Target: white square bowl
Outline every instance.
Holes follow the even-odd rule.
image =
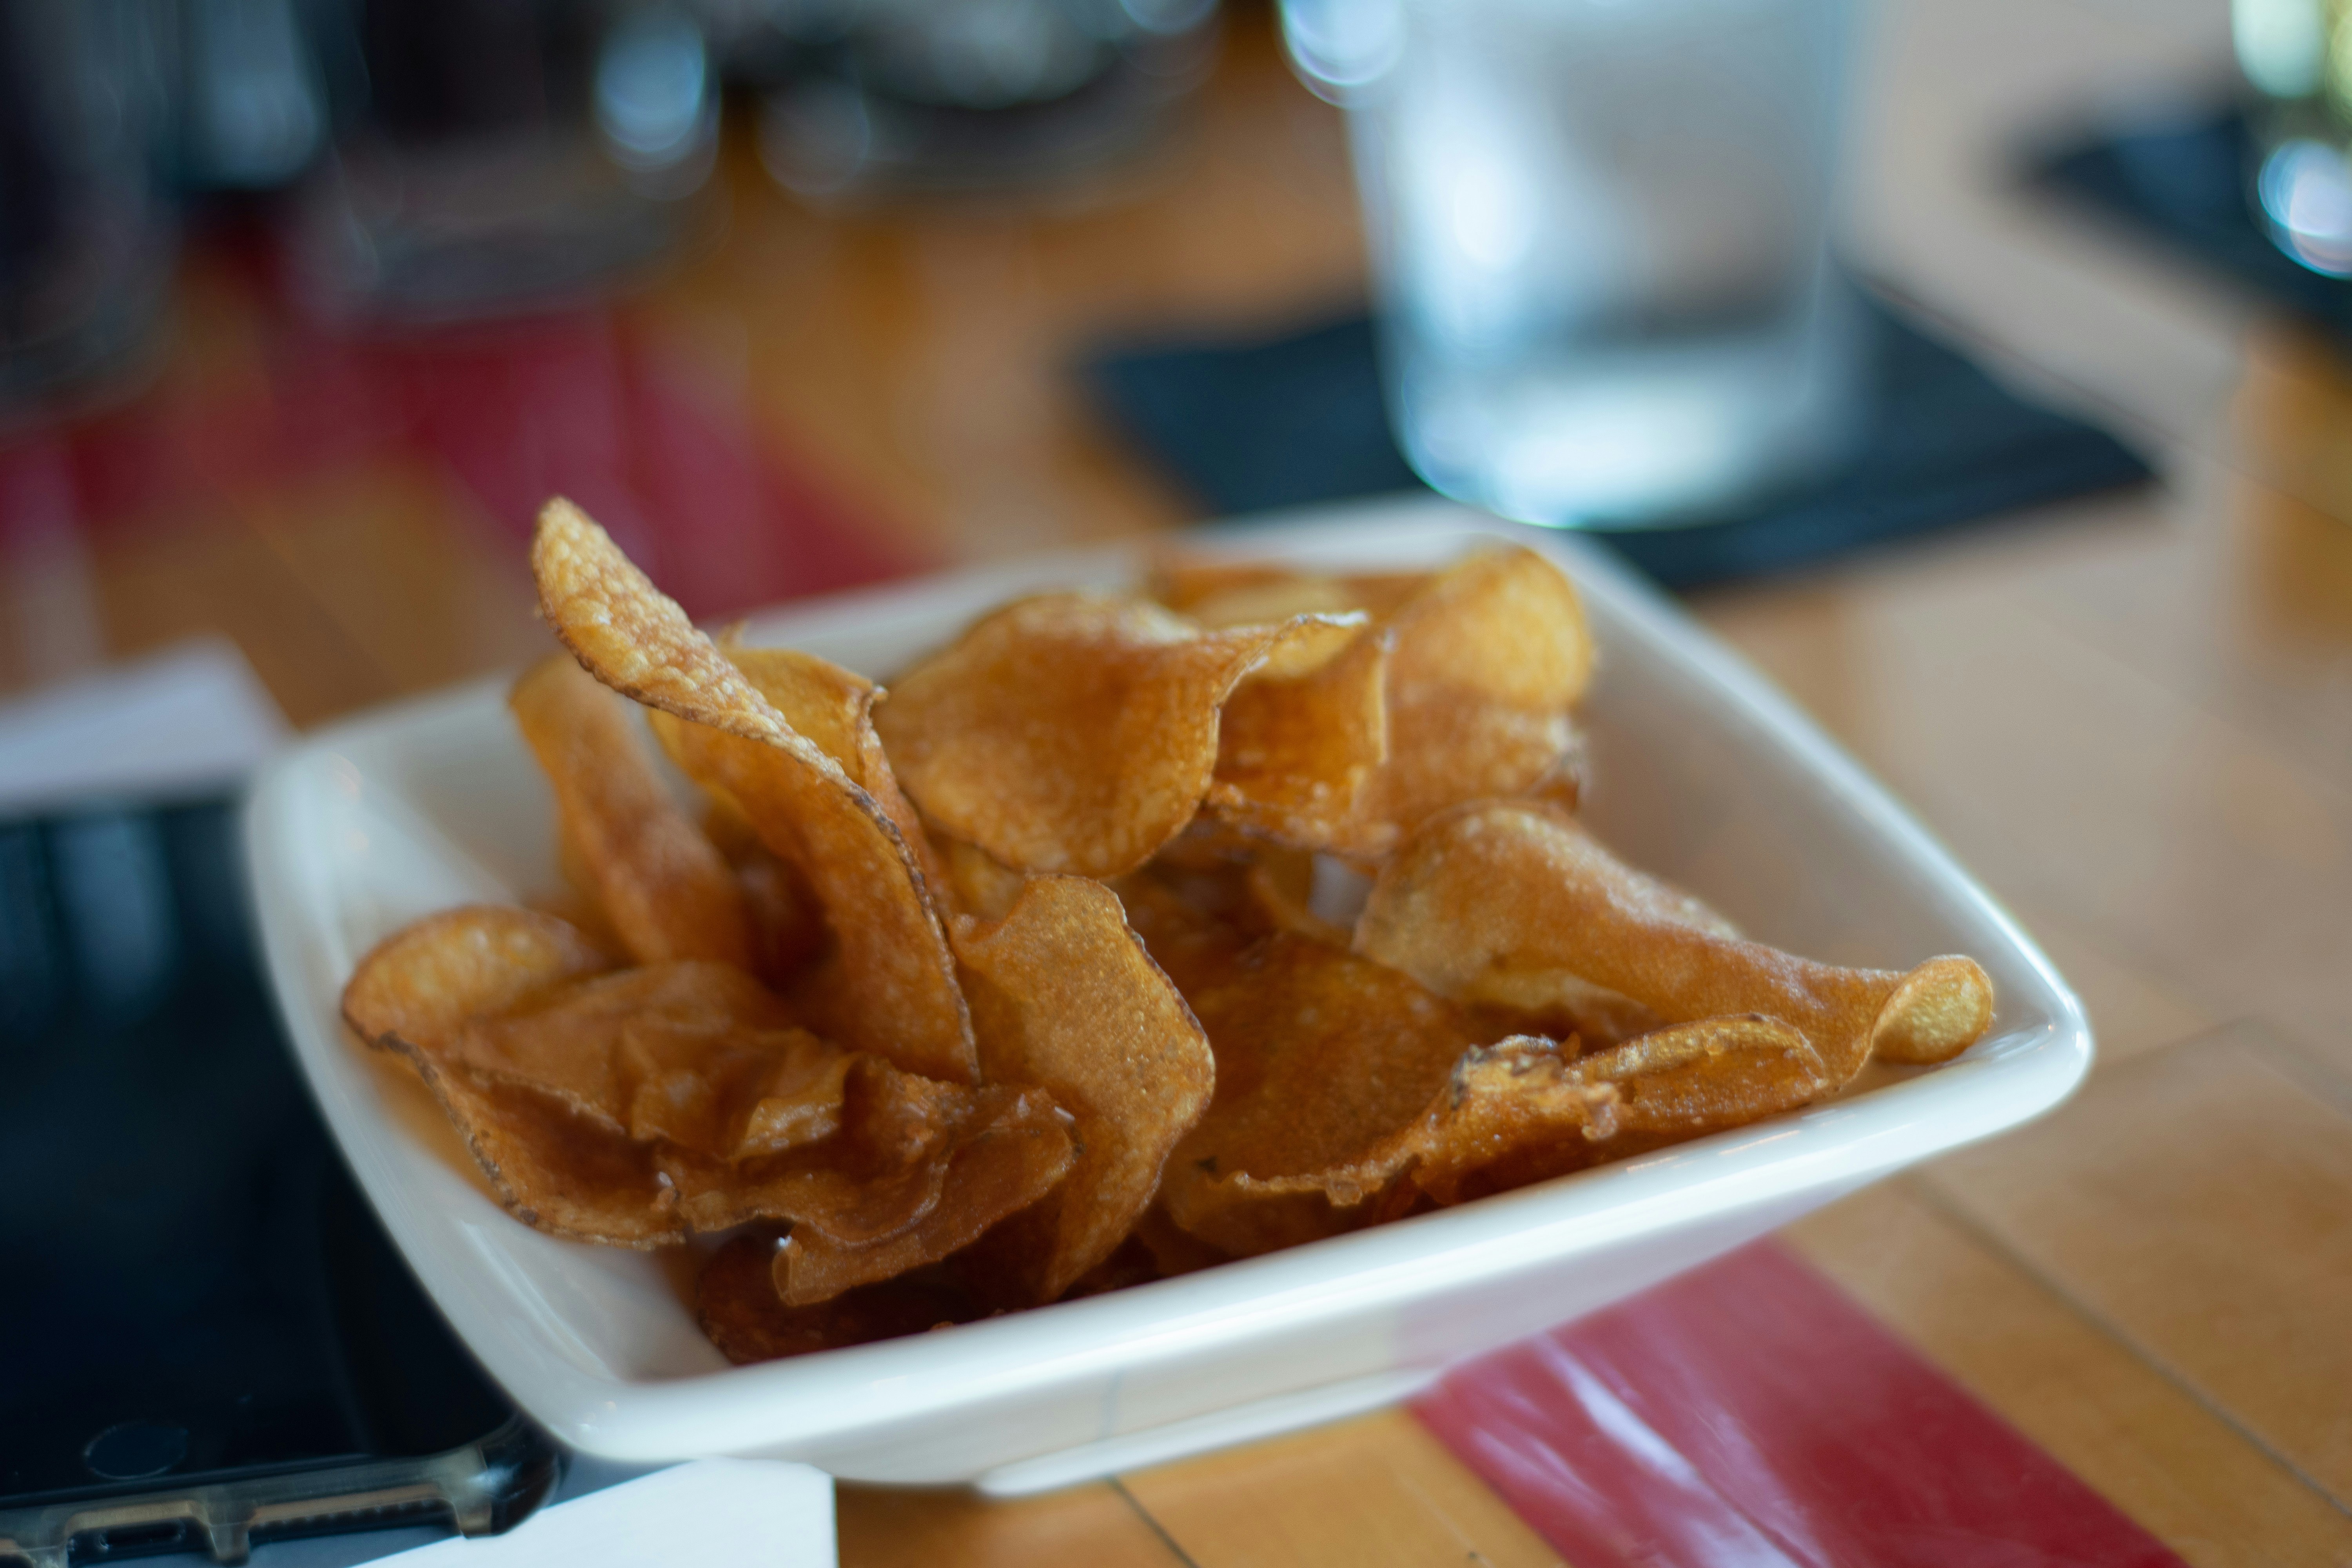
[[[467,900],[505,900],[554,885],[551,798],[491,680],[352,720],[310,737],[268,769],[249,804],[247,855],[272,981],[309,1082],[365,1191],[430,1294],[492,1375],[553,1436],[581,1450],[630,1461],[754,1454],[803,1460],[853,1480],[1037,1489],[1335,1416],[1406,1395],[1454,1361],[1603,1306],[1765,1232],[1897,1168],[2032,1118],[2063,1099],[2087,1068],[2092,1045],[2080,1003],[2018,928],[1914,821],[1796,710],[1670,604],[1576,539],[1520,530],[1440,501],[1336,507],[1197,538],[1200,548],[1332,566],[1406,568],[1451,559],[1481,535],[1516,536],[1559,561],[1582,589],[1602,658],[1585,711],[1594,767],[1586,815],[1629,859],[1696,890],[1757,937],[1818,958],[1895,968],[1948,951],[1975,955],[1998,987],[1994,1031],[1960,1058],[1742,1130],[1420,1217],[1127,1290],[906,1339],[748,1367],[730,1367],[702,1336],[662,1258],[559,1240],[502,1213],[407,1085],[370,1058],[339,1024],[338,994],[361,953],[406,921]],[[1118,548],[1047,557],[796,605],[756,620],[755,640],[793,645],[884,677],[1014,592],[1133,580],[1140,552]]]

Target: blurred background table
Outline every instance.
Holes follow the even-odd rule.
[[[2191,1563],[2352,1563],[2352,378],[2341,349],[2272,319],[2188,266],[2020,189],[2023,149],[2121,106],[2207,101],[2229,90],[2228,13],[2221,0],[1890,0],[1868,37],[1853,253],[2000,374],[2122,434],[2158,464],[2160,486],[1974,528],[1798,578],[1706,594],[1692,605],[1895,787],[2036,934],[2091,1005],[2102,1061],[2081,1097],[2042,1125],[1864,1193],[1793,1228],[1787,1239],[1901,1338]],[[166,357],[148,387],[74,429],[0,444],[0,689],[19,690],[199,632],[232,637],[298,725],[520,660],[541,647],[519,542],[541,481],[578,474],[744,537],[788,512],[830,541],[821,560],[772,559],[737,584],[769,595],[884,571],[1178,527],[1192,512],[1096,420],[1071,373],[1090,348],[1136,331],[1268,330],[1349,310],[1362,296],[1360,242],[1338,117],[1286,75],[1261,11],[1233,14],[1220,68],[1181,135],[1110,186],[1049,198],[824,213],[780,195],[730,132],[725,235],[647,291],[606,312],[526,328],[430,376],[343,360],[325,380],[234,224],[192,246]],[[1547,1563],[1550,1549],[1406,1413],[1397,1412],[1021,1503],[843,1489],[844,1563]],[[693,607],[730,609],[723,578]],[[659,462],[682,427],[702,444]]]

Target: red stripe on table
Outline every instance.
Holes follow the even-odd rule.
[[[391,336],[341,336],[301,319],[232,237],[206,245],[214,331],[227,345],[188,356],[188,366],[123,405],[0,447],[0,494],[39,486],[78,529],[100,534],[198,521],[237,496],[396,460],[432,464],[469,498],[455,512],[492,523],[519,546],[546,497],[566,493],[600,519],[656,582],[698,616],[717,616],[775,601],[887,579],[923,564],[867,517],[826,490],[737,388],[670,362],[654,334],[604,308]]]
[[[2039,1448],[1908,1349],[1809,1268],[1769,1241],[1749,1247],[1614,1307],[1458,1368],[1415,1405],[1420,1418],[1577,1568],[1717,1568],[1720,1565],[1920,1565],[1924,1568],[2176,1568],[2180,1560]]]

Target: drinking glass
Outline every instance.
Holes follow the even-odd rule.
[[[2256,215],[2281,250],[2310,268],[2332,276],[2352,276],[2352,9],[2334,0],[2232,0],[2232,31],[2238,59],[2259,100],[2249,115],[2257,146],[2252,196]]]
[[[350,7],[351,47],[363,68],[365,100],[340,130],[333,155],[307,189],[296,234],[297,269],[317,300],[333,313],[413,320],[463,317],[550,306],[592,294],[661,258],[706,223],[718,129],[718,85],[696,11],[664,0],[358,0]]]
[[[1851,17],[1847,0],[1285,0],[1285,30],[1294,60],[1309,84],[1344,106],[1370,245],[1390,415],[1408,459],[1433,487],[1503,514],[1550,525],[1667,523],[1711,514],[1829,466],[1847,448],[1856,421],[1858,318],[1830,260],[1828,240]]]

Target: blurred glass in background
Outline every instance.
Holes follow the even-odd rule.
[[[162,310],[175,253],[173,212],[160,186],[155,154],[165,111],[163,37],[157,8],[146,0],[0,0],[0,426],[25,413],[55,391],[120,375],[140,359]]]
[[[1205,78],[1215,52],[1215,0],[728,0],[730,73],[764,87],[760,142],[763,162],[779,183],[803,195],[824,197],[929,191],[994,190],[1079,178],[1139,151]]]
[[[1709,515],[1831,467],[1848,447],[1858,423],[1858,320],[1830,258],[1829,238],[1852,20],[1847,0],[1284,0],[1285,40],[1308,85],[1345,108],[1370,241],[1391,418],[1407,458],[1441,491],[1524,521],[1554,525],[1661,523]]]
[[[2259,97],[2251,115],[2258,150],[2251,195],[2258,216],[2280,249],[2309,268],[2332,276],[2352,276],[2352,5],[2341,0],[2232,0],[2232,34],[2241,68]]]
[[[332,18],[346,33],[321,47],[355,56],[365,95],[338,132],[333,153],[303,192],[294,248],[298,274],[316,302],[333,312],[415,320],[465,317],[565,302],[655,260],[711,218],[707,191],[719,136],[719,87],[698,16],[682,5],[639,0],[355,0]]]

